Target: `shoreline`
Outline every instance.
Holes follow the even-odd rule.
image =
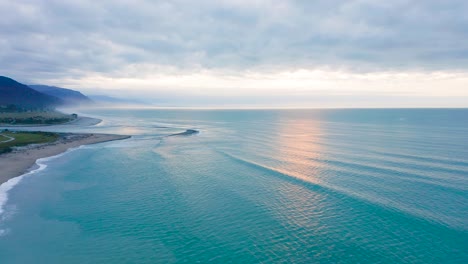
[[[0,168],[2,168],[0,174],[0,185],[1,185],[13,178],[23,175],[32,169],[38,159],[50,157],[66,152],[68,149],[85,145],[95,144],[105,142],[126,139],[132,137],[125,135],[86,133],[60,133],[60,138],[54,142],[43,144],[20,147],[9,153],[1,154],[0,157]]]
[[[0,123],[0,128],[5,128],[9,129],[20,128],[18,129],[25,128],[37,128],[44,127],[57,126],[70,125],[74,125],[82,123],[84,123],[87,125],[96,125],[102,122],[102,120],[97,118],[87,117],[86,116],[80,117],[79,115],[79,117],[73,120],[67,122],[55,124],[13,124],[15,125],[4,123]]]

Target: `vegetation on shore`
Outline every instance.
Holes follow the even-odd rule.
[[[15,131],[11,131],[5,130],[0,133],[0,154],[5,153],[11,152],[15,146],[16,147],[25,146],[31,144],[40,144],[52,142],[56,141],[59,137],[59,134],[50,132],[35,132]]]
[[[77,118],[77,114],[70,114],[72,115],[65,114],[55,111],[25,111],[23,112],[17,111],[15,112],[0,112],[0,124],[11,125],[35,125],[39,124],[43,125],[54,124],[59,124],[68,122],[72,121]]]

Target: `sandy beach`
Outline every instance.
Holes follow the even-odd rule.
[[[61,133],[60,137],[57,141],[50,143],[38,145],[32,145],[20,148],[10,153],[0,155],[0,184],[2,184],[10,179],[21,175],[25,173],[34,166],[37,159],[53,156],[62,153],[71,148],[79,146],[104,142],[129,138],[131,136],[106,134],[88,134],[66,133]]]

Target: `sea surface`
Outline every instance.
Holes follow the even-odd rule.
[[[468,263],[468,109],[415,109],[269,110],[95,109],[82,112],[87,115],[104,119],[100,124],[93,126],[62,126],[41,128],[47,130],[125,134],[132,135],[130,139],[80,147],[58,156],[39,160],[39,169],[0,187],[0,263],[326,263]],[[199,130],[199,134],[171,136],[187,129]]]

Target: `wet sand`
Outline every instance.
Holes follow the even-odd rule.
[[[69,149],[83,145],[93,144],[98,143],[129,138],[131,136],[106,134],[88,134],[66,133],[60,133],[60,138],[56,141],[51,143],[36,145],[31,145],[19,148],[12,152],[0,155],[0,184],[2,184],[10,179],[21,175],[25,173],[33,167],[38,159],[57,155],[64,152]]]

